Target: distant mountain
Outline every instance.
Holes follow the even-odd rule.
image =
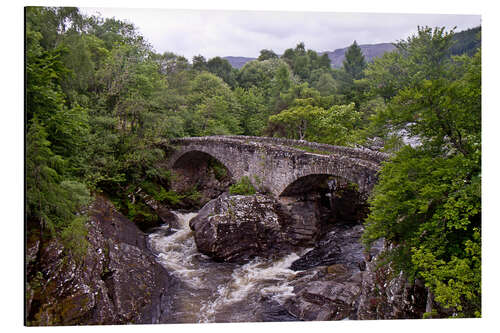
[[[364,55],[367,62],[373,61],[373,59],[382,55],[386,52],[390,52],[396,48],[390,43],[381,43],[379,44],[369,44],[359,45]],[[317,54],[321,55],[327,53],[331,61],[332,67],[337,68],[341,67],[344,59],[344,55],[348,47],[346,47],[341,49],[337,49],[333,51],[320,52]],[[225,59],[230,63],[232,67],[240,69],[248,62],[256,59],[257,58],[234,56],[227,56],[222,58]]]
[[[371,62],[375,58],[382,56],[386,52],[394,51],[395,47],[392,43],[380,43],[378,44],[367,44],[359,45],[364,56],[367,62]],[[341,49],[337,49],[333,51],[329,51],[318,53],[321,55],[327,53],[331,61],[331,67],[338,68],[342,67],[344,58],[345,58],[345,53],[348,47],[346,47]]]
[[[230,63],[232,67],[240,69],[248,62],[257,59],[255,58],[244,57],[234,56],[227,56],[222,58],[225,59]]]
[[[454,42],[455,42],[450,51],[451,55],[455,55],[466,54],[472,56],[477,50],[481,45],[481,26],[476,27],[456,33],[453,37]]]

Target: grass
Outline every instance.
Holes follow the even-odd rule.
[[[306,151],[312,153],[324,155],[329,155],[333,154],[331,152],[318,149],[313,148],[306,146],[295,145],[290,147]]]

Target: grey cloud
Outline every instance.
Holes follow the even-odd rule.
[[[262,48],[271,49],[280,54],[287,48],[293,47],[302,40],[308,48],[320,51],[332,50],[350,45],[354,39],[361,44],[385,42],[394,42],[401,39],[405,39],[412,33],[416,32],[418,25],[443,26],[450,28],[456,25],[458,31],[480,25],[480,15],[398,14],[343,13],[281,12],[233,11],[210,11],[151,9],[81,9],[86,13],[94,14],[96,10],[101,12],[103,17],[115,17],[133,22],[159,53],[168,51],[185,56],[190,59],[195,55],[202,54],[207,58],[230,55],[241,56],[257,56]]]

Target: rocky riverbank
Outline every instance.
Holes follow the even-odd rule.
[[[155,259],[147,247],[145,234],[132,222],[116,211],[112,204],[104,197],[98,196],[90,207],[87,238],[88,247],[85,255],[80,261],[64,253],[65,250],[61,243],[53,239],[49,242],[43,242],[39,239],[31,239],[27,244],[27,272],[28,278],[26,290],[27,296],[26,309],[28,325],[69,325],[151,323],[161,323],[170,306],[170,287],[175,284],[175,280]]]
[[[384,264],[379,256],[384,246],[383,240],[378,241],[372,248],[370,253],[365,252],[360,240],[364,229],[360,221],[350,219],[320,226],[318,206],[312,201],[288,200],[280,203],[271,197],[257,194],[252,196],[222,196],[209,202],[190,223],[198,250],[218,261],[229,262],[247,262],[251,258],[260,256],[269,257],[278,253],[303,252],[304,244],[314,244],[313,248],[292,263],[289,268],[298,272],[290,276],[287,284],[293,291],[286,296],[280,305],[288,314],[299,320],[386,319],[411,318],[421,318],[431,302],[427,290],[419,280],[408,282],[403,276],[392,271],[389,266]],[[300,243],[295,236],[298,224],[308,221],[309,237],[306,242]],[[301,207],[300,214],[293,214],[298,211],[297,207]],[[322,234],[316,241],[320,229]]]
[[[278,199],[260,194],[245,196],[224,194],[206,204],[199,213],[184,214],[165,212],[163,207],[155,207],[162,215],[165,223],[148,236],[115,209],[106,198],[98,196],[89,210],[87,254],[79,261],[66,254],[62,244],[55,240],[45,243],[35,238],[28,240],[27,321],[29,325],[65,325],[147,323],[264,321],[421,318],[433,305],[427,290],[418,280],[411,283],[382,263],[378,255],[383,248],[383,241],[379,241],[367,254],[359,241],[364,228],[359,221],[349,219],[343,222],[335,219],[325,220],[324,208],[311,197]]]

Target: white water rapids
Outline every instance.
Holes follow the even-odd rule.
[[[176,299],[174,307],[177,313],[173,317],[172,322],[197,322],[262,321],[262,313],[266,311],[266,306],[270,301],[281,305],[289,297],[293,296],[293,287],[288,284],[297,273],[289,268],[292,262],[299,258],[299,254],[293,253],[275,260],[262,258],[257,258],[244,265],[214,262],[208,257],[198,253],[189,222],[197,213],[174,213],[178,216],[179,224],[178,229],[172,229],[173,233],[169,234],[168,225],[149,235],[149,242],[152,249],[157,255],[157,259],[163,266],[183,283],[183,289],[175,294]]]

